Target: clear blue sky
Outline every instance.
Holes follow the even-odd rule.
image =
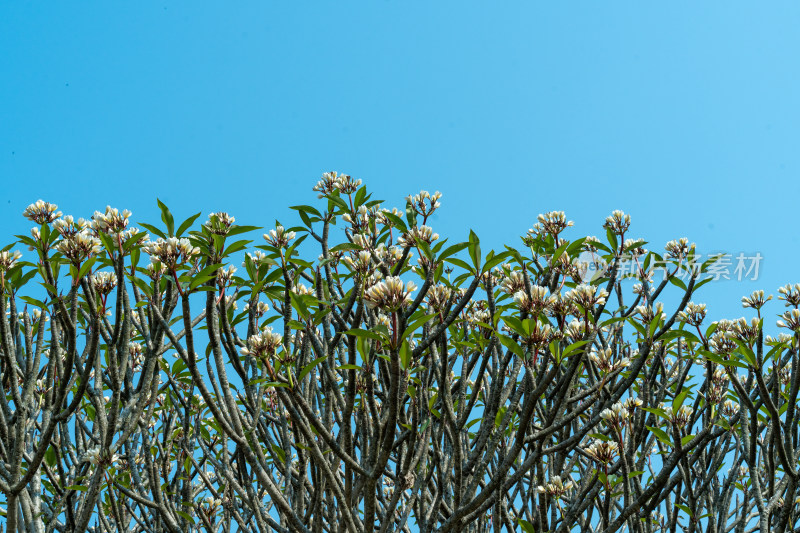
[[[709,283],[697,301],[708,301],[719,316],[741,317],[740,297],[759,287],[777,295],[777,286],[800,280],[796,211],[800,165],[800,4],[793,2],[459,2],[232,2],[127,2],[4,3],[0,8],[0,221],[4,244],[31,227],[20,212],[39,197],[58,204],[65,213],[86,217],[107,204],[132,210],[137,221],[158,221],[156,195],[181,216],[225,209],[242,223],[262,225],[296,220],[287,206],[316,201],[311,188],[324,170],[339,170],[364,180],[387,207],[403,205],[403,196],[424,189],[441,191],[443,208],[431,224],[442,235],[463,241],[473,227],[487,247],[518,242],[540,212],[563,209],[576,224],[572,237],[601,233],[602,220],[615,208],[632,214],[634,235],[648,239],[660,251],[668,239],[686,236],[697,243],[701,252],[762,253],[759,281]],[[782,303],[766,310],[783,311]]]

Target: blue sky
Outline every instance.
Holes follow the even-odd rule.
[[[741,317],[740,297],[759,287],[777,295],[777,286],[800,280],[795,212],[800,166],[800,61],[800,4],[787,2],[497,2],[344,2],[240,2],[225,5],[207,2],[127,3],[3,3],[0,10],[0,222],[3,244],[31,227],[20,215],[26,205],[40,198],[54,202],[66,213],[87,217],[107,204],[132,210],[137,221],[158,222],[157,195],[180,217],[225,209],[242,223],[270,226],[276,218],[289,225],[296,220],[287,206],[317,201],[311,188],[324,170],[339,170],[362,179],[386,206],[401,206],[407,193],[441,190],[443,207],[431,223],[442,236],[464,241],[471,227],[481,236],[485,248],[515,244],[542,211],[563,210],[576,222],[572,237],[601,233],[602,220],[615,208],[633,215],[633,236],[651,240],[650,248],[662,250],[666,240],[687,235],[703,252],[762,253],[759,280],[710,283],[696,300],[709,302],[712,316]],[[773,302],[767,314],[784,310]]]

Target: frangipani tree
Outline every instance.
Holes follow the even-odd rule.
[[[663,255],[630,238],[630,217],[617,210],[604,221],[604,238],[575,238],[564,212],[545,213],[522,239],[522,246],[484,253],[474,232],[464,243],[450,243],[427,225],[431,215],[441,208],[440,193],[408,196],[404,210],[382,208],[358,179],[326,172],[314,188],[321,203],[294,207],[302,224],[289,229],[278,225],[255,238],[256,227],[238,225],[228,213],[213,213],[200,225],[198,214],[179,224],[161,202],[162,225],[130,225],[131,212],[108,208],[83,221],[58,212],[57,206],[40,200],[25,210],[34,230],[0,252],[0,411],[0,487],[6,531],[424,531],[676,531],[788,531],[798,527],[798,330],[800,326],[800,284],[779,289],[787,308],[776,325],[786,330],[774,339],[764,333],[765,308],[771,297],[759,291],[742,300],[753,317],[707,323],[705,305],[693,302],[715,259],[701,262],[686,238],[667,243]]]

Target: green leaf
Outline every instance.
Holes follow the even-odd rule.
[[[436,316],[434,312],[433,314],[424,315],[416,320],[406,327],[405,331],[401,334],[401,339],[405,339],[412,335],[415,330],[422,326]]]
[[[495,255],[494,251],[490,251],[490,253],[483,267],[483,272],[489,272],[498,265],[505,261],[507,258],[512,256],[511,252],[506,251]]]
[[[44,303],[31,297],[25,296],[20,296],[20,299],[29,304],[42,309],[43,310],[47,309],[47,305]]]
[[[676,503],[675,506],[684,512],[691,518],[695,515],[693,513],[691,510],[688,506],[681,504]]]
[[[747,361],[748,365],[754,368],[757,367],[755,355],[753,351],[747,344],[743,342],[738,339],[734,338],[734,340],[738,345],[739,347],[736,351]]]
[[[163,239],[166,239],[166,235],[159,229],[154,226],[151,225],[146,223],[139,223],[139,225],[146,229],[151,233]]]
[[[609,228],[607,228],[606,233],[611,249],[615,254],[618,250],[618,242],[615,233]]]
[[[97,258],[93,257],[83,263],[80,268],[75,279],[78,280],[82,279],[90,270],[94,264]]]
[[[507,411],[507,406],[502,406],[498,411],[495,418],[495,427],[500,427],[500,426],[505,415]]]
[[[330,249],[329,252],[333,253],[343,251],[358,251],[362,249],[361,247],[353,243],[346,242],[348,243],[342,243]]]
[[[372,331],[355,328],[345,332],[346,335],[351,335],[357,337],[367,338],[379,341],[380,342],[385,342],[386,340],[384,337],[377,333]]]
[[[318,210],[312,206],[304,205],[300,205],[296,206],[290,206],[290,209],[296,210],[302,212],[310,213],[318,218],[322,218],[322,214]]]
[[[570,355],[577,350],[583,346],[588,343],[588,340],[583,340],[572,343],[563,351],[562,357],[566,357]]]
[[[450,257],[444,260],[447,262],[453,264],[462,268],[470,273],[474,273],[475,271],[472,266],[471,266],[463,260],[452,257]]]
[[[300,318],[307,321],[309,315],[309,311],[305,303],[301,297],[292,291],[290,291],[289,294],[292,303],[292,307],[296,309]]]
[[[535,533],[535,530],[533,525],[529,522],[523,519],[518,519],[518,523],[525,533]]]
[[[338,191],[333,193],[328,196],[329,203],[335,205],[339,207],[344,211],[349,212],[349,207],[347,203],[341,198]],[[333,208],[328,210],[333,211]]]
[[[241,250],[246,249],[247,245],[254,241],[248,240],[240,240],[231,244],[225,249],[224,254],[226,257]]]
[[[176,237],[180,237],[195,221],[201,214],[200,212],[186,219],[179,227],[176,233]]]
[[[383,216],[390,221],[391,224],[399,229],[404,233],[408,231],[408,228],[405,222],[398,216],[390,212],[384,212]]]
[[[303,380],[310,371],[320,363],[327,359],[327,356],[323,356],[314,360],[304,367],[300,374],[298,375],[297,380],[299,382]]]
[[[481,254],[480,243],[478,236],[474,232],[474,231],[470,229],[468,249],[469,247],[469,253],[473,263],[476,272],[480,271]]]
[[[702,349],[698,351],[708,360],[720,365],[725,366],[730,366],[742,368],[747,368],[746,364],[737,361],[731,360],[723,360],[720,356],[713,353],[709,351]]]
[[[142,240],[147,237],[147,233],[141,232],[126,240],[123,244],[123,251],[128,252],[133,248]]]
[[[438,257],[437,256],[437,261],[442,261],[447,258],[459,252],[467,247],[469,243],[463,242],[450,246],[440,253]]]
[[[409,344],[407,340],[404,340],[401,345],[399,355],[402,370],[406,370],[409,366],[411,360],[411,356],[412,352]]]
[[[45,460],[47,465],[52,468],[56,465],[57,459],[55,448],[52,445],[47,448],[45,455]]]
[[[670,283],[680,288],[681,290],[686,291],[687,289],[685,283],[676,276],[670,276],[669,279]]]
[[[500,341],[506,348],[519,357],[524,357],[524,353],[523,348],[510,337],[501,334],[497,334],[497,336]]]
[[[204,268],[197,273],[192,279],[189,286],[189,289],[192,290],[201,285],[212,279],[216,278],[216,272],[219,268],[223,266],[222,264],[213,264]]]
[[[231,237],[237,235],[248,232],[262,229],[263,228],[258,226],[246,225],[240,226],[234,225],[229,229],[227,233],[227,237]]]
[[[417,222],[416,217],[416,212],[412,205],[410,201],[407,201],[406,208],[406,219],[408,223],[408,227],[412,227],[416,226]]]
[[[157,198],[157,203],[161,210],[161,217],[166,226],[169,236],[174,236],[174,218],[165,204],[158,199]]]
[[[649,426],[645,427],[652,432],[661,442],[671,447],[674,446],[673,445],[667,433],[662,430],[661,429]]]
[[[685,387],[675,398],[673,401],[672,406],[673,411],[676,412],[682,405],[685,400],[689,395],[691,391],[689,387]]]
[[[552,259],[551,257],[550,264],[552,265],[556,264],[561,255],[565,252],[570,243],[569,241],[566,241],[558,247],[553,254]]]

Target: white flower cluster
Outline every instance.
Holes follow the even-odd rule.
[[[24,210],[23,215],[30,220],[39,224],[49,223],[60,217],[62,214],[59,210],[57,213],[57,205],[46,202],[41,199],[30,205]]]
[[[270,230],[268,234],[263,234],[263,238],[271,245],[277,248],[286,248],[291,240],[295,239],[296,233],[292,231],[286,231],[283,226],[278,226],[274,229]]]
[[[406,196],[406,199],[409,203],[412,209],[419,215],[425,217],[429,216],[442,205],[439,201],[442,195],[438,190],[433,194],[431,194],[427,191],[421,190],[419,194]]]
[[[614,354],[612,348],[607,348],[603,350],[594,351],[589,354],[589,358],[602,372],[612,372],[630,365],[631,361],[628,357],[624,357],[618,361],[614,361]]]
[[[667,419],[679,429],[683,428],[691,422],[693,411],[692,407],[685,405],[680,407],[677,412],[674,411],[671,405],[662,403],[659,407],[666,413]]]
[[[362,180],[354,180],[348,175],[335,172],[324,172],[322,177],[312,189],[312,190],[320,193],[318,197],[322,198],[338,190],[341,194],[351,194],[357,191],[362,184]]]
[[[271,327],[267,326],[259,333],[248,337],[248,347],[240,350],[243,355],[253,355],[257,357],[266,357],[274,355],[278,347],[280,346],[283,339],[282,335],[273,332]]]
[[[637,242],[642,242],[642,239],[626,239],[624,243],[624,249],[630,253],[632,257],[639,257],[644,255],[647,253],[647,249],[646,249],[640,245],[636,246]]]
[[[446,306],[449,301],[453,291],[447,286],[439,284],[430,287],[426,295],[426,300],[430,309],[438,313],[444,312]]]
[[[383,280],[376,283],[367,289],[364,294],[365,302],[370,309],[378,308],[383,311],[395,311],[412,301],[410,294],[416,289],[416,285],[410,281],[406,284],[398,277],[391,276]]]
[[[128,350],[131,358],[131,365],[132,371],[136,372],[141,369],[141,367],[144,361],[144,348],[142,344],[133,342],[129,342],[128,346]]]
[[[200,249],[192,245],[188,238],[182,238],[170,237],[166,240],[159,238],[157,241],[144,243],[143,250],[153,258],[155,258],[161,263],[166,266],[168,270],[172,270],[178,265],[190,260],[194,256],[200,254]]]
[[[730,400],[725,400],[722,406],[721,410],[724,415],[728,417],[734,416],[739,410],[739,405]]]
[[[248,252],[247,255],[253,263],[257,270],[263,264],[271,265],[269,264],[267,255],[261,250],[256,250],[253,252]],[[246,262],[242,262],[242,267],[246,266]]]
[[[708,395],[708,402],[712,404],[719,404],[726,396],[729,379],[727,374],[723,368],[717,367],[710,377],[710,385]]]
[[[90,280],[94,289],[103,295],[107,295],[117,286],[117,276],[112,272],[97,272],[91,276]]]
[[[621,428],[625,426],[630,414],[625,405],[622,402],[618,402],[613,404],[610,409],[604,409],[599,416],[612,428]]]
[[[231,284],[235,273],[237,270],[235,266],[230,265],[226,268],[221,268],[217,270],[216,282],[219,286],[226,287]]]
[[[586,453],[593,457],[597,461],[604,464],[610,463],[618,453],[618,443],[611,441],[605,441],[597,439],[594,439],[591,445],[585,449]]]
[[[105,213],[96,210],[92,217],[91,226],[97,233],[116,234],[125,231],[128,225],[128,220],[132,213],[128,210],[124,210],[120,213],[118,209],[107,206]]]
[[[778,289],[780,295],[778,298],[785,301],[785,307],[793,306],[797,307],[800,306],[800,283],[798,283],[793,286],[790,284],[785,285],[785,286]]]
[[[439,236],[437,233],[434,233],[431,227],[425,225],[411,228],[408,232],[402,235],[398,239],[398,244],[402,246],[413,246],[418,245],[419,242],[424,242],[430,245],[433,241],[438,240]]]
[[[784,312],[781,316],[782,320],[777,320],[777,326],[789,329],[796,332],[800,329],[800,311],[796,308]]]
[[[754,309],[759,310],[765,305],[767,301],[770,301],[773,297],[772,295],[766,296],[764,290],[756,290],[748,297],[742,297],[742,305],[745,309],[749,307]]]
[[[266,314],[270,309],[268,303],[258,301],[254,306],[254,313],[256,318],[260,318]],[[249,311],[250,307],[249,303],[244,306],[245,310]]]
[[[384,208],[377,211],[375,215],[377,221],[382,224],[388,226],[393,226],[394,222],[385,214],[390,214],[396,217],[402,217],[404,213],[394,206],[391,210]]]
[[[397,246],[386,247],[385,243],[381,243],[375,250],[376,256],[390,269],[399,262],[403,254],[403,249]],[[411,259],[413,257],[413,253],[409,253],[407,258]]]
[[[605,219],[604,227],[611,230],[613,232],[618,235],[622,235],[629,229],[631,222],[631,217],[620,210],[614,210],[610,216]]]
[[[372,257],[369,251],[363,250],[343,257],[342,262],[346,264],[351,270],[360,274],[364,275],[370,270]]]
[[[544,311],[550,310],[555,301],[555,297],[549,295],[547,287],[535,286],[531,289],[530,297],[524,290],[520,290],[515,293],[513,298],[515,302],[521,310],[529,313],[535,317]]]
[[[749,323],[746,318],[742,317],[732,323],[732,327],[726,334],[732,337],[737,338],[743,342],[752,343],[756,341],[759,335],[760,329],[760,320],[756,317],[752,317]],[[778,325],[782,327],[787,327],[780,324]],[[798,327],[800,327],[800,323],[798,323]]]
[[[202,225],[209,230],[212,234],[225,236],[233,225],[236,218],[226,212],[209,213],[208,221]]]
[[[42,316],[41,309],[36,308],[31,311],[30,316],[33,322],[38,322]],[[21,323],[24,319],[25,312],[18,312],[18,318]],[[44,314],[45,321],[49,321],[50,319],[49,315]],[[7,310],[7,314],[9,314],[11,310]]]
[[[369,209],[364,205],[360,205],[354,214],[346,213],[342,214],[342,219],[346,222],[353,225],[356,228],[367,228],[371,219],[377,216],[374,209]]]
[[[690,245],[687,237],[683,237],[677,240],[671,240],[664,246],[667,253],[666,258],[672,258],[680,260],[686,257],[690,251],[695,249],[695,242]]]
[[[10,270],[18,261],[22,256],[21,252],[17,251],[11,252],[9,249],[4,251],[0,252],[0,272],[4,272]]]
[[[596,305],[604,305],[609,294],[605,289],[593,285],[581,284],[567,292],[564,296],[567,300],[571,301],[587,310],[591,310]]]
[[[680,320],[692,326],[700,326],[702,323],[706,315],[706,304],[697,304],[689,301],[684,310],[680,312],[679,317]]]
[[[72,225],[70,220],[67,225],[57,228],[62,235],[63,239],[56,244],[55,249],[61,253],[74,265],[78,266],[86,259],[101,252],[102,248],[100,241],[91,232],[89,228],[85,227],[79,231],[74,231],[77,227]],[[77,226],[81,225],[80,219]]]
[[[117,454],[105,457],[103,456],[99,447],[93,447],[95,448],[88,449],[83,457],[81,462],[88,462],[93,465],[96,466],[104,464],[112,464],[117,462],[121,457]]]
[[[552,211],[547,213],[538,215],[537,219],[538,223],[544,231],[552,235],[556,236],[561,233],[565,229],[574,225],[574,221],[567,221],[564,211]]]
[[[82,218],[79,218],[76,223],[72,215],[66,215],[54,221],[53,226],[63,238],[68,238],[77,234],[89,227],[89,223]]]
[[[582,246],[583,250],[592,253],[596,252],[598,248],[596,246],[600,244],[600,240],[595,236],[587,236],[584,241]]]
[[[540,493],[545,493],[555,498],[559,498],[565,495],[574,485],[571,479],[562,480],[560,476],[553,476],[549,482],[542,486],[537,486],[537,491]]]
[[[657,302],[654,309],[651,305],[636,306],[635,313],[640,315],[643,323],[650,324],[657,316],[662,320],[666,320],[666,313],[663,312],[663,302]]]
[[[569,338],[574,342],[583,339],[587,332],[586,322],[574,319],[566,326],[564,333]]]
[[[514,270],[506,274],[500,285],[500,289],[507,294],[513,295],[519,291],[524,290],[525,286],[523,272]]]

